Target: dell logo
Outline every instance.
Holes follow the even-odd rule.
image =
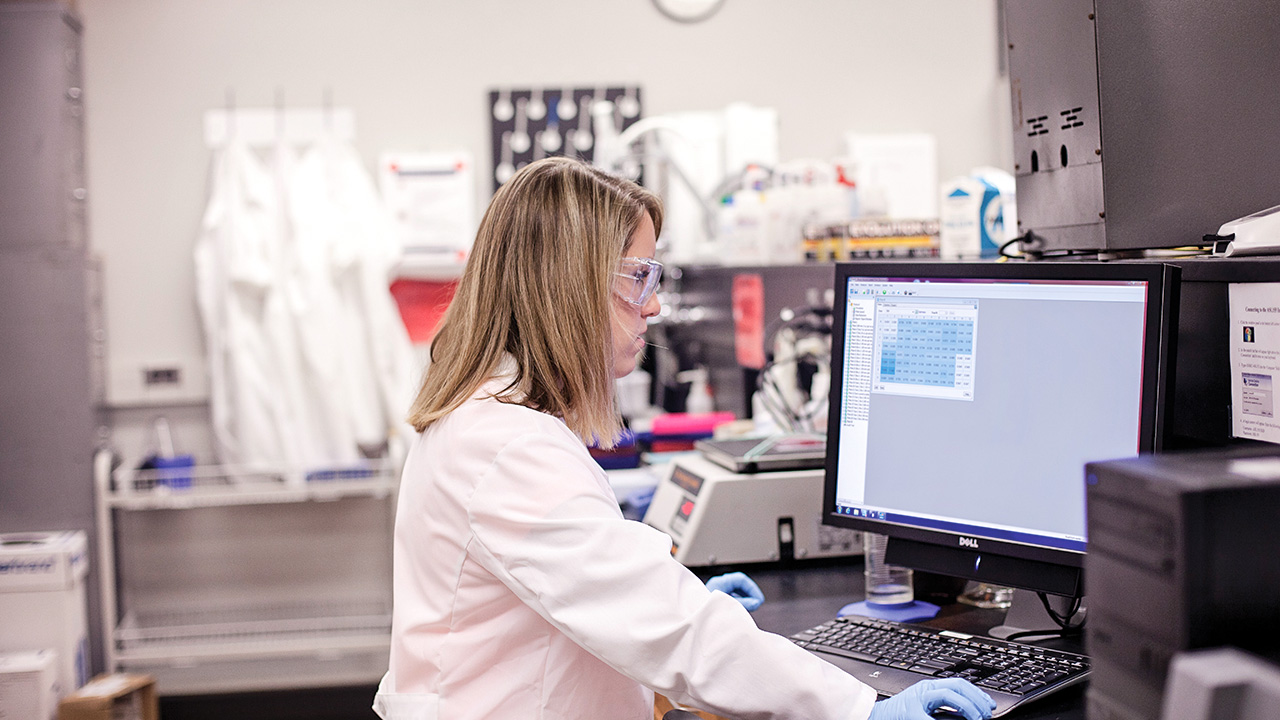
[[[977,549],[979,547],[977,539],[961,536],[959,539],[959,545],[966,548]]]
[[[881,673],[881,671],[877,670],[872,673],[867,677],[872,678],[876,678],[880,677]]]

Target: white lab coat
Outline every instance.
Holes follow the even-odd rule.
[[[699,579],[670,556],[671,539],[649,526],[623,518],[605,476],[580,441],[558,418],[487,397],[508,381],[497,378],[449,416],[428,428],[410,449],[401,486],[395,531],[393,636],[389,668],[373,705],[384,720],[451,720],[653,718],[653,689],[675,701],[736,718],[866,719],[877,696],[873,690],[779,636],[759,631],[745,609],[726,594],[709,592]]]
[[[215,155],[212,192],[195,251],[197,297],[208,347],[212,420],[219,460],[223,464],[308,469],[358,463],[362,445],[375,447],[391,438],[393,456],[401,455],[412,431],[403,420],[413,385],[413,349],[389,291],[390,270],[396,254],[389,221],[369,177],[353,148],[334,139],[321,139],[296,163],[289,147],[275,147],[271,170],[243,140],[233,139]]]
[[[406,399],[413,396],[413,355],[409,338],[389,291],[391,266],[397,253],[392,227],[371,180],[354,148],[333,138],[323,138],[310,148],[289,173],[287,195],[297,259],[289,278],[288,295],[313,400],[333,462],[349,462],[357,458],[359,445],[377,445],[388,438],[388,433],[409,429],[402,419],[408,410]]]
[[[212,180],[213,188],[195,251],[197,297],[208,348],[212,421],[219,461],[232,465],[295,465],[305,458],[305,437],[297,430],[304,413],[290,401],[291,395],[280,391],[302,372],[295,352],[286,345],[294,330],[279,286],[284,259],[280,239],[283,234],[281,203],[277,180],[244,142],[233,140],[215,155]]]

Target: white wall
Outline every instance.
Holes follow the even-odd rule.
[[[465,147],[488,165],[487,92],[494,87],[642,85],[646,114],[721,108],[736,100],[779,109],[781,159],[840,155],[845,132],[925,131],[937,135],[941,179],[983,164],[1011,168],[1007,89],[998,73],[996,0],[728,0],[719,14],[701,25],[679,25],[663,17],[644,0],[78,0],[84,22],[91,243],[104,262],[109,399],[127,400],[126,382],[144,364],[177,361],[201,382],[203,345],[193,294],[193,247],[206,197],[209,154],[202,141],[202,113],[225,105],[230,90],[238,107],[270,107],[282,91],[286,105],[317,107],[329,90],[335,104],[355,110],[358,146],[370,166],[381,151]]]

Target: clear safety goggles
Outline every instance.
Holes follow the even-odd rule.
[[[621,298],[634,305],[639,306],[645,305],[657,289],[663,270],[663,264],[650,258],[624,257],[621,262],[620,269],[616,274],[615,291]]]

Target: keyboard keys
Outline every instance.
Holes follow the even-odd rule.
[[[1018,696],[1034,694],[1059,684],[1070,684],[1089,670],[1088,658],[1080,655],[992,639],[984,639],[921,627],[849,616],[793,635],[792,640],[803,648],[837,655],[882,667],[908,671],[924,677],[961,677],[988,690]]]
[[[827,646],[812,646],[806,649],[819,649],[824,652],[866,662],[875,663],[878,658],[874,655],[870,655],[857,651]]]

